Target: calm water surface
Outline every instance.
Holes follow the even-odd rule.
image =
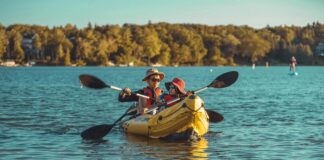
[[[100,124],[111,124],[127,109],[130,103],[120,103],[117,99],[117,92],[111,89],[95,90],[80,87],[78,76],[84,73],[95,75],[107,83],[119,87],[129,87],[137,90],[146,85],[141,81],[147,68],[142,67],[134,68],[76,67],[32,67],[28,68],[18,67],[16,68],[0,68],[0,159],[160,159],[324,159],[324,67],[298,67],[299,76],[288,76],[288,67],[271,67],[267,69],[263,67],[257,67],[253,70],[249,67],[180,67],[176,68],[164,67],[158,69],[166,73],[164,82],[177,76],[186,80],[187,89],[194,90],[207,85],[217,76],[227,71],[236,70],[241,74],[238,80],[233,86],[222,89],[209,89],[199,94],[205,102],[206,108],[211,109],[223,114],[225,118],[224,122],[211,124],[209,131],[200,142],[169,142],[124,134],[117,127],[106,136],[102,141],[92,142],[82,141],[79,135],[86,128]]]

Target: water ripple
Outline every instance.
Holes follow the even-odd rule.
[[[232,86],[222,89],[209,89],[199,94],[205,102],[206,108],[217,111],[226,118],[220,123],[211,123],[209,131],[200,142],[169,142],[124,134],[121,130],[116,127],[100,141],[87,141],[81,140],[80,133],[89,127],[101,124],[112,124],[128,107],[130,103],[119,103],[117,99],[118,92],[109,89],[95,90],[80,87],[78,76],[84,73],[92,74],[97,76],[107,83],[121,87],[130,87],[135,90],[146,85],[140,81],[146,68],[142,67],[130,68],[90,67],[55,67],[5,68],[1,67],[0,72],[0,142],[1,146],[0,157],[4,159],[126,159],[322,159],[324,147],[324,117],[323,99],[324,91],[322,85],[324,78],[323,67],[300,67],[300,76],[294,77],[287,76],[287,67],[272,67],[268,69],[258,69],[252,70],[248,67],[194,67],[189,68],[183,67],[172,68],[164,67],[159,69],[167,74],[164,80],[169,80],[176,76],[186,79],[187,90],[193,90],[204,86],[220,74],[232,70],[237,70],[240,74],[238,81]]]

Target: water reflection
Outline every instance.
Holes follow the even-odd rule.
[[[205,151],[208,147],[208,141],[204,138],[202,138],[198,141],[193,142],[183,141],[172,141],[172,142],[159,139],[152,139],[140,136],[133,135],[129,134],[125,134],[126,139],[128,142],[130,146],[129,147],[133,148],[134,152],[140,153],[142,158],[143,156],[148,158],[169,159],[208,159],[208,155],[206,151]]]

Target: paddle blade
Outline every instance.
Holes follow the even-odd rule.
[[[102,81],[96,77],[95,77],[91,75],[90,75],[83,74],[79,76],[80,82],[83,85],[90,88],[97,89],[101,89],[107,87],[107,85]]]
[[[209,117],[209,122],[217,123],[223,121],[224,119],[224,118],[220,113],[210,110],[206,109],[206,111]]]
[[[219,76],[209,85],[208,86],[208,87],[219,88],[224,88],[229,86],[236,82],[237,79],[239,74],[238,73],[237,71],[229,71],[231,72],[227,72]]]
[[[81,137],[86,140],[91,140],[100,139],[109,133],[111,129],[112,129],[114,125],[110,125],[104,124],[102,125],[100,125],[94,126],[90,128],[89,128],[81,133]]]

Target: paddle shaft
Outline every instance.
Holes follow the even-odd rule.
[[[195,91],[192,92],[195,94],[199,93],[209,88],[208,86],[204,87],[203,87]],[[165,103],[168,105],[171,104],[180,100],[182,98],[177,97],[179,98],[174,99]]]
[[[208,86],[204,87],[203,87],[193,92],[196,94],[201,92],[209,88],[208,87]]]
[[[195,91],[192,92],[195,94],[199,93],[207,89],[208,89],[208,87],[204,87],[199,89]],[[165,103],[168,105],[171,104],[180,100],[179,96],[178,98],[174,99]]]
[[[107,87],[117,91],[121,91],[124,90],[120,88],[115,86],[110,85],[106,85]],[[148,96],[137,93],[133,93],[137,96],[140,97],[147,99],[150,99],[150,97]]]
[[[200,88],[200,89],[193,91],[194,95],[195,94],[199,93],[209,88],[210,85],[208,85],[208,86]],[[165,103],[165,105],[169,105],[182,99],[178,97]],[[161,106],[157,106],[155,107],[154,107],[151,109],[146,112],[148,113],[152,112]]]

